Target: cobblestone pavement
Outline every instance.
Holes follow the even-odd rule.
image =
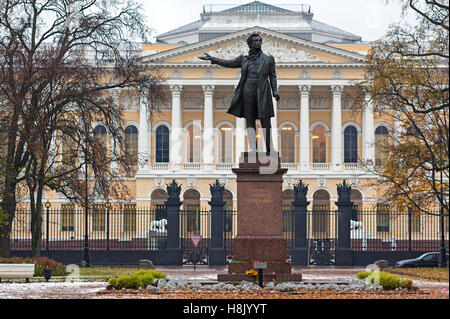
[[[64,282],[16,283],[0,283],[0,299],[80,299],[103,298],[96,293],[105,290],[107,283],[98,281],[99,282],[78,282],[72,283]],[[193,267],[158,267],[158,269],[168,274],[168,279],[195,282],[216,282],[218,274],[227,272],[226,267],[216,268],[211,268],[203,266],[198,266],[194,272]],[[313,268],[305,269],[293,267],[293,271],[302,273],[304,281],[333,282],[355,279],[357,273],[364,270],[363,268]],[[414,286],[424,289],[428,289],[434,291],[441,291],[449,288],[449,283],[436,282],[424,280],[413,280]],[[129,295],[131,296],[122,296],[119,298],[138,298],[138,296]],[[158,298],[158,296],[147,296],[144,298]]]

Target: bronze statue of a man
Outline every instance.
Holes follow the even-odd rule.
[[[273,57],[262,52],[261,48],[262,44],[262,39],[259,34],[255,33],[250,35],[247,41],[250,50],[248,55],[242,55],[232,60],[224,60],[213,57],[205,53],[200,59],[205,60],[210,60],[212,64],[216,64],[230,68],[241,68],[241,78],[236,89],[227,113],[246,119],[248,139],[249,139],[250,152],[256,152],[256,119],[259,119],[264,132],[264,136],[267,152],[274,152],[271,136],[271,119],[274,115],[272,96],[279,102],[280,98],[277,89],[277,79],[275,69],[275,61]]]

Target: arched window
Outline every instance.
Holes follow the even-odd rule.
[[[232,231],[233,221],[233,195],[229,190],[225,189],[224,191],[223,198],[224,202],[226,203],[224,207],[224,213],[225,217],[224,224],[225,222],[224,228],[226,232],[230,232]]]
[[[388,141],[389,135],[388,129],[384,126],[379,126],[375,131],[375,162],[376,166],[385,166],[387,162],[389,153],[388,150]]]
[[[285,163],[295,163],[295,132],[294,128],[290,125],[286,125],[281,128],[281,161]]]
[[[233,161],[233,128],[227,125],[223,125],[225,126],[221,126],[219,130],[220,134],[219,146],[218,151],[219,152],[218,157],[218,161],[221,163],[232,163]]]
[[[353,204],[352,216],[351,218],[352,220],[357,221],[359,216],[359,212],[362,208],[362,195],[360,191],[353,189],[352,188],[350,196],[350,200]]]
[[[200,230],[200,195],[198,191],[193,189],[189,189],[184,193],[183,200],[183,217],[184,228],[185,232],[193,232],[199,234]]]
[[[70,166],[74,166],[76,162],[77,158],[77,143],[75,139],[73,138],[76,138],[74,129],[68,129],[63,132],[61,139],[62,147],[62,164],[65,165]]]
[[[312,228],[313,234],[315,238],[322,237],[328,237],[329,230],[330,208],[330,196],[328,192],[324,190],[319,190],[314,193],[313,198],[312,223]]]
[[[293,217],[293,207],[292,203],[294,200],[294,192],[292,189],[288,189],[283,191],[282,195],[282,199],[283,221],[283,232],[287,234],[292,234],[293,228],[293,221],[292,223]]]
[[[349,126],[345,128],[344,133],[344,162],[347,163],[354,163],[358,162],[358,136],[357,129],[353,126]]]
[[[105,148],[107,145],[107,131],[104,125],[99,125],[97,126],[96,126],[93,132],[96,139],[98,139],[103,145]]]
[[[152,206],[155,210],[155,220],[167,219],[167,213],[165,205],[165,203],[167,200],[168,194],[167,196],[167,191],[162,189],[157,189],[152,192],[151,197],[151,202]]]
[[[199,163],[201,162],[202,154],[202,142],[201,129],[196,125],[192,125],[187,128],[188,137],[187,135],[188,141],[188,145],[187,143],[188,148],[186,154],[187,159],[186,157],[187,162],[192,163]]]
[[[160,125],[156,130],[155,157],[155,161],[159,163],[165,163],[169,162],[169,154],[170,144],[169,146],[170,136],[169,129],[164,125]]]
[[[138,130],[134,125],[130,125],[126,127],[125,132],[125,148],[127,156],[129,156],[132,160],[133,165],[136,166],[138,163]]]
[[[107,147],[107,131],[104,125],[97,125],[93,131],[95,139],[100,142],[102,147],[101,149],[94,152],[95,155],[94,160],[97,164],[101,165],[101,164],[106,162],[107,160],[107,151],[106,153]]]
[[[326,136],[326,129],[321,125],[319,125],[314,127],[312,134],[313,134],[312,138],[313,158],[313,163],[326,163],[327,161]]]
[[[294,192],[292,189],[288,189],[282,192],[282,206],[284,211],[288,210],[292,210],[293,208],[292,202],[294,201]]]

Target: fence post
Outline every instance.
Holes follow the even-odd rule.
[[[106,250],[109,251],[110,247],[110,221],[109,223],[110,217],[110,212],[111,204],[108,200],[105,205],[106,207]]]
[[[411,252],[412,250],[412,241],[411,243],[412,237],[412,205],[408,205],[408,251]]]
[[[166,184],[167,189],[168,197],[167,201],[165,202],[167,211],[167,237],[166,256],[165,260],[166,264],[171,265],[182,265],[182,254],[180,246],[180,222],[179,218],[180,214],[180,207],[182,203],[180,202],[179,197],[181,189],[181,185],[178,185],[174,179],[170,184]]]
[[[304,266],[308,264],[307,233],[307,208],[309,204],[306,197],[308,190],[308,185],[304,184],[301,179],[298,184],[294,184],[294,200],[292,204],[294,208],[293,214],[294,224],[294,248],[291,256],[293,264],[297,266]]]
[[[352,215],[353,208],[353,204],[350,200],[351,187],[344,179],[343,183],[337,185],[338,198],[338,202],[336,204],[338,207],[338,237],[337,244],[335,261],[335,265],[340,266],[351,266],[352,264],[351,240],[350,235],[350,223]]]
[[[50,250],[49,249],[49,210],[51,206],[51,203],[47,200],[46,204],[45,202],[46,212],[46,251]]]
[[[225,184],[220,184],[218,180],[214,184],[210,184],[211,200],[209,203],[211,207],[211,242],[210,247],[208,253],[209,257],[208,257],[210,265],[225,265],[225,254],[223,233],[224,231],[224,205],[226,204],[223,199],[223,196],[225,188]]]

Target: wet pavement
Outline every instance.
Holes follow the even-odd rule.
[[[80,299],[105,298],[97,293],[106,289],[107,283],[103,281],[95,282],[43,282],[21,283],[0,283],[0,299]],[[158,267],[158,270],[165,272],[168,279],[202,283],[208,283],[217,282],[217,275],[227,273],[227,267],[215,267],[199,266],[195,269],[191,266],[185,266],[183,267]],[[356,278],[357,273],[366,269],[360,268],[309,268],[309,269],[293,267],[293,272],[298,272],[302,274],[305,282],[337,282],[348,281]],[[413,285],[422,289],[428,289],[438,291],[444,290],[449,288],[449,283],[437,282],[425,280],[413,280]],[[129,296],[121,296],[121,298],[138,298],[140,297],[131,295]],[[158,298],[158,296],[146,296],[146,298]]]

